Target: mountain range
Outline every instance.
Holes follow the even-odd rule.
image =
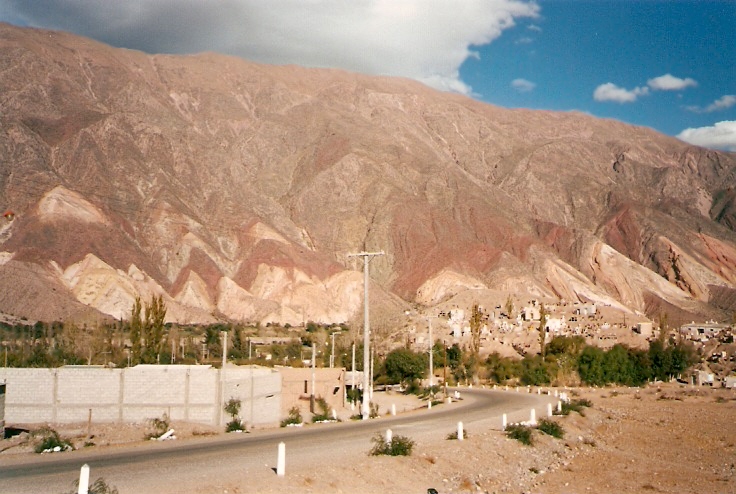
[[[370,262],[372,310],[387,313],[430,308],[461,295],[500,293],[516,297],[591,302],[654,318],[664,313],[677,322],[699,318],[730,319],[736,304],[736,154],[695,147],[650,129],[579,113],[500,108],[459,95],[439,92],[412,80],[355,74],[337,70],[265,65],[213,53],[186,56],[156,55],[112,47],[71,34],[0,24],[0,225],[0,313],[36,320],[126,318],[136,297],[164,296],[170,321],[201,324],[221,320],[288,323],[349,321],[363,313],[363,261],[349,254],[383,251]]]

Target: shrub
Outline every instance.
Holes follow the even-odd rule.
[[[226,432],[230,432],[241,431],[246,430],[242,422],[238,416],[241,408],[241,400],[233,398],[230,398],[224,407],[225,412],[231,416],[231,421],[226,424]]]
[[[386,442],[384,437],[379,432],[371,439],[374,445],[370,452],[370,455],[375,456],[381,455],[398,456],[410,456],[415,443],[414,441],[405,436],[394,436],[390,442]]]
[[[554,415],[568,415],[572,411],[576,412],[583,416],[585,415],[584,408],[588,407],[592,407],[592,403],[586,399],[577,399],[567,402],[562,402],[561,411],[555,410]]]
[[[332,418],[329,413],[330,408],[326,401],[323,397],[317,397],[315,400],[317,406],[319,410],[319,413],[315,413],[312,417],[312,422],[321,422],[325,421],[332,420]]]
[[[145,436],[146,439],[154,439],[159,437],[168,431],[170,426],[170,420],[168,414],[164,413],[161,418],[154,418],[148,420],[150,426],[153,430],[152,432],[148,432]]]
[[[545,419],[541,419],[538,424],[537,429],[546,434],[559,439],[562,439],[564,435],[564,431],[561,425],[553,420]]]
[[[73,448],[71,441],[60,436],[57,431],[48,427],[44,427],[34,432],[34,436],[37,436],[39,440],[34,449],[35,453],[42,453],[49,450],[53,451],[56,447],[61,451],[72,450]]]
[[[458,438],[458,434],[457,430],[455,430],[447,435],[446,438],[448,440],[457,440]],[[463,430],[463,436],[466,440],[469,436],[469,434],[467,430]]]
[[[300,410],[298,406],[294,406],[289,410],[289,414],[287,418],[280,422],[281,427],[286,427],[290,425],[298,425],[303,423],[303,418],[302,418]]]
[[[508,438],[515,439],[519,441],[525,445],[533,445],[532,428],[522,425],[514,424],[510,425],[506,428],[506,435]]]
[[[90,494],[119,494],[118,488],[108,485],[104,479],[100,477],[95,481],[89,485],[87,493]],[[72,491],[69,492],[69,494],[78,494],[78,487],[79,481],[78,479],[73,482],[74,487]]]

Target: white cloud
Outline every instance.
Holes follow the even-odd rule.
[[[519,79],[514,79],[511,83],[512,87],[519,92],[529,92],[533,90],[536,86],[536,84],[532,82],[521,78],[517,78]]]
[[[736,105],[736,95],[724,95],[706,107],[702,108],[698,106],[689,106],[685,108],[688,110],[697,113],[709,113],[717,111],[724,110]]]
[[[19,19],[25,24],[75,32],[113,45],[142,50],[151,53],[193,53],[205,51],[222,52],[265,63],[341,68],[362,73],[409,77],[441,89],[469,94],[472,90],[458,78],[460,65],[473,54],[470,47],[491,43],[520,18],[538,18],[539,5],[527,0],[433,0],[430,6],[426,0],[225,0],[194,1],[188,0],[48,0],[42,1],[2,0],[4,18]]]
[[[609,82],[601,85],[596,88],[593,94],[594,99],[597,101],[609,101],[621,103],[628,103],[636,101],[639,96],[647,95],[649,91],[647,87],[637,87],[632,90],[628,90],[617,86],[614,84]]]
[[[693,87],[697,86],[697,82],[694,79],[688,78],[683,79],[673,76],[670,73],[648,80],[648,86],[655,90],[668,91],[684,89],[688,87]]]
[[[692,144],[704,147],[723,150],[736,152],[736,121],[723,121],[717,122],[714,126],[695,128],[689,128],[682,131],[676,138]]]
[[[527,29],[537,32],[542,32],[542,28],[537,25],[533,24],[531,24],[527,26]]]
[[[515,41],[515,44],[519,45],[520,44],[530,44],[534,41],[533,38],[527,37],[521,37]]]

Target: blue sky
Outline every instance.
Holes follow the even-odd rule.
[[[342,68],[357,72],[413,78],[442,90],[458,92],[499,106],[568,111],[573,110],[653,128],[701,146],[736,151],[736,1],[717,0],[670,1],[660,0],[546,0],[263,0],[0,0],[0,22],[70,31],[111,44],[156,53],[190,53],[216,51],[266,63]]]

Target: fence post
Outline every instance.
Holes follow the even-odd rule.
[[[278,446],[277,471],[276,471],[277,475],[283,477],[285,474],[285,442],[280,442]]]
[[[85,464],[81,467],[78,488],[78,494],[88,494],[89,487],[89,483],[90,469],[88,465],[89,464]]]

